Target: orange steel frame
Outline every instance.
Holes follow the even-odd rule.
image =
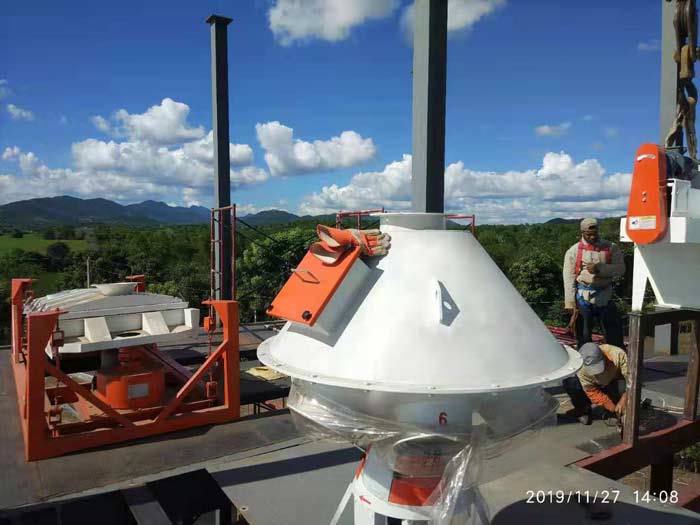
[[[386,209],[382,208],[364,210],[348,211],[341,211],[337,212],[336,217],[336,227],[341,229],[342,225],[342,219],[346,217],[356,217],[357,223],[357,228],[360,229],[362,228],[361,223],[363,215],[365,216],[377,213],[384,213]]]
[[[60,310],[32,313],[23,316],[24,299],[31,296],[31,279],[13,279],[11,290],[12,326],[12,349],[11,356],[25,447],[26,460],[30,461],[53,457],[81,450],[198,426],[228,422],[240,417],[240,372],[238,338],[239,332],[238,304],[234,301],[207,301],[215,310],[223,325],[223,341],[208,357],[198,370],[187,379],[175,395],[161,406],[140,410],[116,410],[93,394],[89,387],[78,383],[49,361],[45,351],[48,344],[53,346]],[[192,401],[184,400],[217,363],[222,369],[223,395],[219,405],[215,399]],[[78,412],[83,416],[80,422],[62,423],[55,418],[50,393],[77,403]],[[50,389],[45,386],[45,376],[53,376],[61,386]],[[98,415],[88,413],[90,406],[101,411]]]
[[[450,214],[445,217],[448,219],[458,220],[461,219],[470,219],[470,226],[472,235],[475,236],[475,214]]]

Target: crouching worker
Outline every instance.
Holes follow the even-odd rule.
[[[576,417],[582,424],[591,425],[593,404],[600,406],[608,412],[620,417],[624,415],[627,398],[626,390],[629,385],[629,373],[627,355],[621,348],[607,344],[600,345],[590,342],[583,345],[579,350],[584,364],[575,377],[568,378],[563,381],[563,387],[570,398],[574,408],[565,414],[570,417]],[[619,386],[624,380],[624,388]]]

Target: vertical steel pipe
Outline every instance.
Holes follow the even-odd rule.
[[[230,206],[230,177],[228,71],[227,28],[232,19],[212,14],[206,21],[211,27],[211,66],[212,88],[213,136],[215,181],[215,208],[224,208]],[[216,295],[215,299],[223,300],[231,299],[232,281],[232,261],[231,222],[230,213],[219,213],[220,227],[215,229],[215,259],[217,267],[214,274]]]
[[[661,44],[660,99],[660,139],[659,143],[663,146],[667,134],[676,117],[677,101],[677,80],[678,64],[674,61],[673,56],[676,46],[675,30],[673,21],[676,7],[676,3],[665,0],[658,0],[661,4]]]
[[[414,7],[413,68],[413,145],[412,168],[412,209],[417,212],[442,213],[444,209],[444,170],[447,38],[447,0],[416,0]]]

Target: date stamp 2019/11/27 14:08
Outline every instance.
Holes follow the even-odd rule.
[[[602,504],[611,503],[616,503],[621,495],[621,491],[617,489],[606,489],[604,490],[531,490],[526,491],[526,503],[536,504],[553,503],[557,504],[572,503],[580,503],[587,504],[598,503]],[[633,490],[632,493],[634,498],[634,502],[638,504],[653,503],[667,503],[674,504],[678,502],[678,494],[676,490],[668,491],[662,491],[657,494],[653,494],[648,491]]]

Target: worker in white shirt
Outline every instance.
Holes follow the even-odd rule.
[[[565,309],[571,312],[570,328],[575,329],[578,348],[592,340],[593,323],[595,319],[599,321],[607,343],[619,347],[624,347],[621,319],[613,300],[613,279],[624,275],[625,269],[623,254],[617,246],[609,241],[601,239],[598,230],[598,221],[594,218],[586,218],[580,222],[581,239],[567,251],[564,259],[563,270]]]

